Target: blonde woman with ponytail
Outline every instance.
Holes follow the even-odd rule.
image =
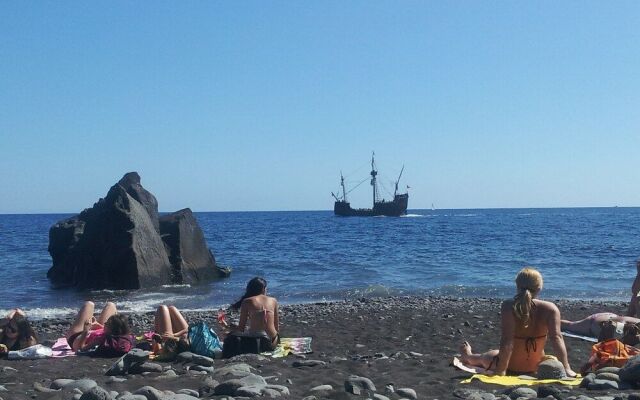
[[[561,334],[561,321],[560,312],[556,305],[550,302],[536,299],[543,286],[543,280],[541,274],[535,268],[527,267],[519,272],[515,280],[517,292],[514,298],[503,302],[501,308],[501,337],[499,350],[493,350],[480,354],[473,354],[469,342],[464,342],[460,349],[462,362],[469,365],[482,367],[489,370],[493,370],[495,375],[504,375],[508,372],[516,374],[535,374],[538,365],[545,357],[544,349],[547,339],[551,342],[555,355],[563,365],[568,376],[572,377],[576,375],[572,370],[568,362],[567,354],[563,338]]]

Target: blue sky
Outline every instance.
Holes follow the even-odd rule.
[[[640,2],[553,1],[439,2],[322,1],[318,2],[18,2],[0,2],[0,213],[77,212],[90,205],[127,171],[137,170],[164,212],[189,207],[198,211],[331,209],[342,169],[353,183],[367,176],[366,163],[374,149],[387,188],[404,163],[403,185],[410,185],[410,208],[534,207],[640,205]],[[369,206],[370,190],[364,185],[350,196],[354,206]]]

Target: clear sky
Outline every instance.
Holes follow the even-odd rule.
[[[56,1],[41,2],[3,1],[0,8],[0,213],[77,212],[93,204],[127,171],[139,171],[145,187],[157,196],[162,212],[188,207],[198,211],[251,210],[324,210],[334,207],[330,192],[338,189],[340,169],[355,183],[368,175],[367,162],[374,149],[383,181],[388,188],[404,163],[403,185],[411,185],[409,208],[530,207],[640,205],[640,1],[561,1],[366,1],[145,2],[141,1],[76,2]],[[370,206],[370,192],[366,183],[351,195],[353,206]]]

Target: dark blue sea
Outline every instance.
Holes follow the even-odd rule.
[[[35,318],[73,313],[85,299],[116,301],[121,309],[135,311],[152,310],[161,303],[172,303],[183,309],[211,309],[230,303],[241,295],[248,279],[257,275],[267,278],[269,292],[285,303],[326,301],[359,297],[413,294],[433,294],[466,297],[505,297],[513,295],[515,274],[525,265],[536,266],[543,274],[546,283],[541,297],[549,299],[565,298],[627,300],[636,271],[635,261],[640,255],[640,208],[580,208],[576,209],[515,209],[413,210],[405,217],[342,218],[328,211],[298,212],[218,212],[196,213],[208,243],[219,263],[233,267],[232,278],[202,285],[171,286],[137,291],[97,291],[53,290],[45,275],[52,262],[47,251],[49,226],[69,215],[0,215],[0,312],[18,306],[27,310]]]

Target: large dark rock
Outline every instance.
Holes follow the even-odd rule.
[[[168,231],[165,242],[161,239],[158,212],[158,204],[154,196],[141,186],[139,174],[132,172],[127,174],[109,190],[107,196],[76,216],[60,221],[50,228],[49,251],[52,257],[53,265],[47,274],[53,285],[95,289],[135,289],[173,283],[196,282],[218,277],[215,261],[206,246],[202,232],[188,209],[170,215],[166,224]]]
[[[216,267],[215,258],[207,247],[203,233],[190,209],[186,208],[176,212],[160,217],[160,231],[168,253],[173,270],[174,281],[178,283],[193,283],[210,280],[222,276],[221,270]]]

